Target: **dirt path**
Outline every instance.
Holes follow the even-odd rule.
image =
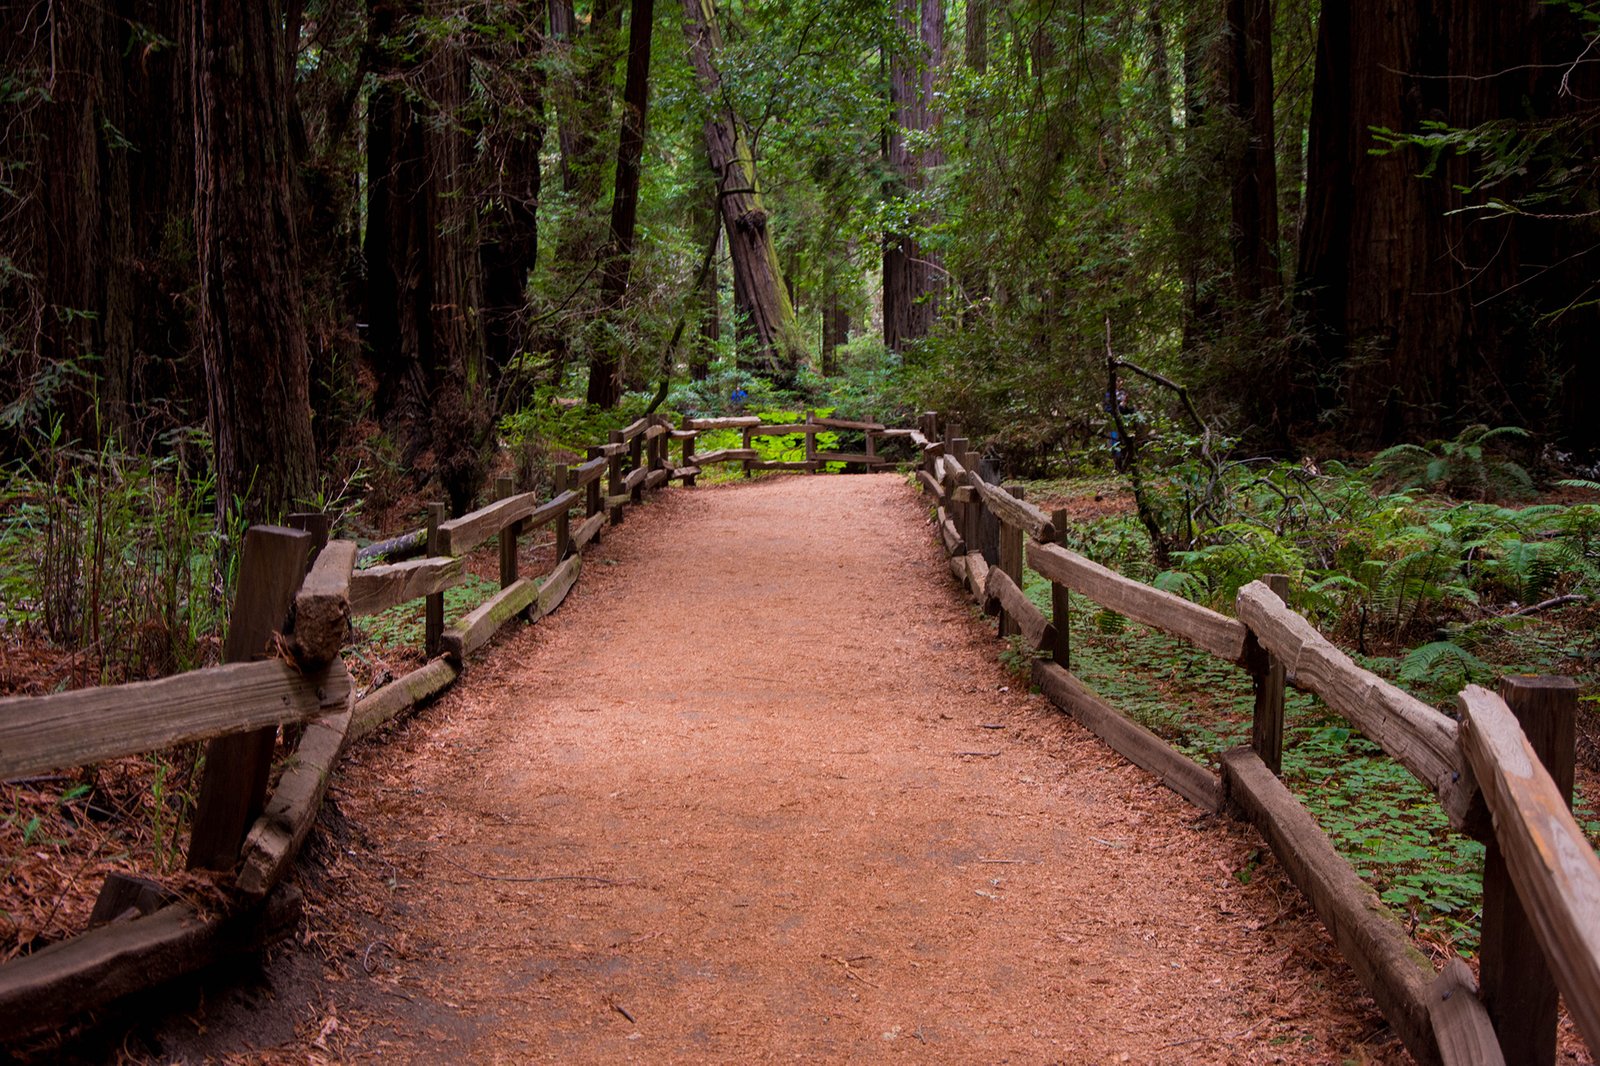
[[[339,1059],[610,1062],[923,1060],[989,1062],[1371,1061],[1394,1053],[1353,984],[1266,860],[1247,885],[1234,874],[1253,865],[1253,838],[1187,807],[1024,690],[948,579],[922,504],[900,478],[885,476],[786,478],[667,494],[609,533],[560,613],[502,642],[458,690],[383,745],[364,745],[334,793],[340,810],[386,869],[367,909],[394,930],[356,952],[347,983],[360,986],[321,1041]]]

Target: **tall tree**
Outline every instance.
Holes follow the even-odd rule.
[[[627,68],[623,97],[623,107],[613,193],[609,243],[605,253],[600,285],[602,306],[613,311],[624,302],[631,269],[648,111],[651,49],[654,22],[653,0],[633,0],[630,19]],[[592,354],[586,400],[605,409],[614,406],[622,393],[621,356],[611,345],[601,345]]]
[[[1236,295],[1249,304],[1275,292],[1282,282],[1278,258],[1278,196],[1276,170],[1272,57],[1273,19],[1270,0],[1227,0],[1228,79],[1227,104],[1236,127],[1229,168],[1231,172],[1232,246]]]
[[[218,511],[230,511],[238,497],[243,517],[253,522],[277,518],[315,489],[316,469],[309,399],[308,362],[286,115],[289,77],[282,6],[277,0],[200,0],[196,7],[191,39],[195,127],[195,235],[199,256],[199,333],[209,395],[209,423],[215,452]]]
[[[912,147],[905,134],[924,135],[932,132],[942,116],[935,97],[935,79],[944,60],[944,0],[896,0],[896,24],[903,46],[893,48],[890,61],[890,89],[893,118],[887,136],[887,159],[893,180],[890,197],[904,201],[913,199],[925,188],[926,169],[944,162],[942,150],[936,146]],[[900,351],[907,342],[926,336],[939,313],[936,298],[942,271],[939,263],[906,226],[885,234],[883,260],[883,317],[885,346]]]
[[[712,0],[684,0],[685,26],[691,58],[703,96],[711,103],[703,129],[711,164],[716,176],[719,201],[733,267],[735,304],[770,371],[782,382],[791,379],[807,356],[783,276],[757,176],[755,162],[737,114],[724,95],[716,60],[723,46]]]

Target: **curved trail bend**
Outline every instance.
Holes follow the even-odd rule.
[[[1101,746],[1000,668],[997,644],[950,582],[922,503],[902,478],[877,476],[775,478],[668,494],[635,513],[586,559],[582,581],[558,614],[503,641],[466,683],[384,744],[363,746],[335,791],[340,807],[388,868],[389,897],[367,902],[393,930],[350,969],[367,991],[343,1005],[340,1057],[410,1061],[702,1062],[706,1061],[1257,1062],[1373,1060],[1374,1014],[1267,858],[1246,885],[1234,873],[1254,863],[1255,838],[1197,813]]]

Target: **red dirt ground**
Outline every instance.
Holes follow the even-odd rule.
[[[299,1038],[264,1054],[269,1061],[699,1061],[1266,1062],[1391,1061],[1404,1055],[1251,833],[1192,810],[1048,706],[996,662],[1001,648],[952,586],[918,498],[900,478],[887,476],[778,478],[663,495],[590,552],[580,583],[557,615],[501,641],[456,690],[403,729],[357,751],[333,790],[345,844],[321,847],[320,891],[345,883],[344,900],[312,915],[329,966],[318,1004],[303,1008]]]

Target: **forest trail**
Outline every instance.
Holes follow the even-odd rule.
[[[362,745],[334,791],[338,806],[384,871],[385,894],[362,903],[388,931],[355,955],[328,1047],[346,1061],[727,1061],[1216,1062],[1382,1060],[1396,1052],[1374,1011],[1251,834],[1198,813],[1108,751],[1001,668],[997,644],[950,582],[922,504],[901,477],[782,477],[668,493],[607,534],[574,593],[556,615],[501,641],[461,686],[382,745]]]

